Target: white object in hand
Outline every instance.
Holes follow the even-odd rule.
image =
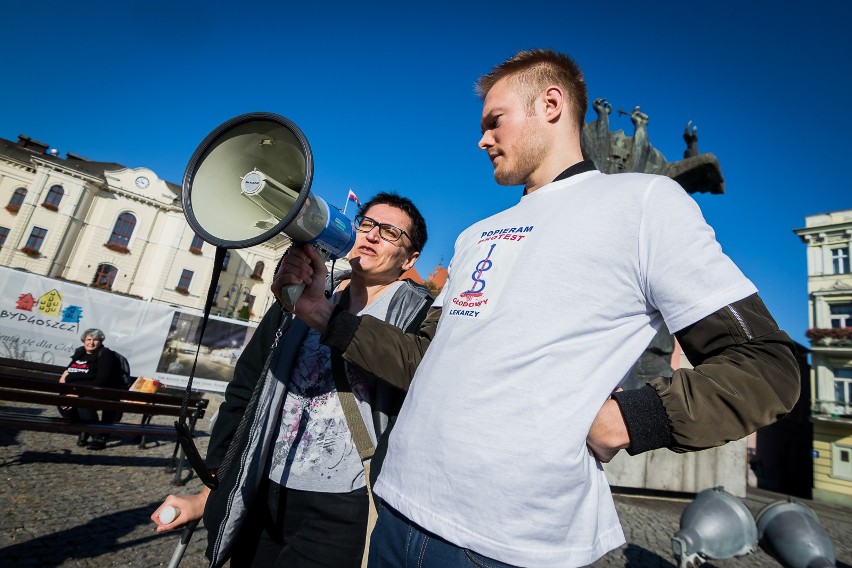
[[[180,514],[180,509],[173,506],[166,506],[160,511],[159,517],[160,521],[164,524],[169,524],[173,522]]]

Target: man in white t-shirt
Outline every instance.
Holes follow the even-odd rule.
[[[488,152],[498,184],[525,186],[520,203],[466,229],[457,239],[447,282],[417,334],[405,334],[373,318],[332,310],[322,296],[324,266],[312,249],[290,255],[272,285],[276,293],[283,284],[306,283],[307,289],[295,307],[298,316],[323,334],[321,341],[379,377],[414,373],[413,383],[390,439],[387,457],[374,491],[385,503],[371,541],[370,567],[425,566],[582,566],[625,542],[601,464],[625,447],[631,454],[664,447],[677,451],[698,450],[741,438],[789,412],[799,395],[799,373],[788,335],[780,331],[757,294],[754,286],[722,251],[692,198],[670,178],[641,174],[604,175],[583,159],[579,140],[588,100],[581,71],[569,57],[546,50],[522,51],[480,79],[477,87],[484,100],[479,147]],[[612,393],[663,323],[674,333],[695,368],[677,370],[671,378],[659,377],[640,389]]]

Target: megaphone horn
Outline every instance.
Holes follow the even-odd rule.
[[[233,118],[216,127],[200,144],[189,161],[182,183],[182,203],[185,217],[192,228],[204,241],[223,248],[242,248],[263,243],[284,232],[296,244],[310,243],[314,245],[326,259],[343,257],[354,244],[355,230],[350,220],[310,191],[313,175],[313,159],[311,149],[302,131],[290,120],[274,113],[248,113]],[[293,286],[282,292],[289,304],[294,304],[302,288]]]

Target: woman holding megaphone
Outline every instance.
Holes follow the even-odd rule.
[[[362,563],[370,504],[368,487],[370,456],[398,412],[407,387],[403,379],[393,386],[342,360],[338,354],[319,342],[320,334],[286,312],[280,305],[274,305],[265,315],[237,363],[232,381],[228,386],[208,446],[206,465],[217,473],[218,488],[193,495],[169,495],[151,517],[161,533],[204,518],[208,534],[207,556],[215,568],[230,558],[232,568],[253,566],[298,567],[308,566],[357,567]],[[427,239],[425,220],[410,199],[382,192],[362,206],[355,220],[357,236],[349,258],[352,270],[348,286],[341,284],[328,301],[337,309],[373,316],[407,330],[417,329],[433,300],[424,287],[399,277],[414,265]]]

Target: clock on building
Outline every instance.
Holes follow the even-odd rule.
[[[136,178],[135,183],[137,187],[141,189],[145,189],[149,186],[150,182],[148,178],[144,176],[140,176]]]

